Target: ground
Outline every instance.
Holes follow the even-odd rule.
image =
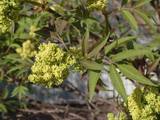
[[[5,116],[4,120],[44,120],[106,120],[106,117],[107,113],[112,112],[116,113],[120,108],[116,107],[119,106],[113,101],[101,99],[97,99],[93,102],[89,103],[78,103],[74,102],[66,104],[49,104],[39,103],[41,102],[30,101],[30,105],[25,109],[19,109],[16,113],[9,114],[6,116]]]

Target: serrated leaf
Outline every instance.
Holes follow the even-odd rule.
[[[123,16],[128,22],[134,30],[137,30],[138,29],[138,25],[137,22],[135,18],[130,11],[123,9],[122,8],[122,12],[121,10]]]
[[[131,65],[123,64],[119,64],[118,67],[123,74],[124,75],[128,78],[142,84],[152,86],[158,86],[156,85],[150,80],[141,74],[136,68]]]
[[[88,47],[89,33],[89,28],[87,26],[86,30],[82,43],[82,51],[84,56],[88,55],[87,54]]]
[[[88,83],[89,87],[88,85],[89,89],[89,100],[93,100],[92,99],[94,95],[96,86],[100,76],[100,72],[88,70],[90,71],[88,71],[89,79]]]
[[[154,24],[150,21],[149,17],[143,12],[140,10],[135,9],[134,11],[143,19],[145,23],[151,27],[152,29],[156,29],[155,28]]]
[[[135,39],[137,37],[131,36],[127,37],[124,37],[116,40],[109,45],[105,47],[105,54],[107,54],[114,48],[126,43],[130,41]]]
[[[110,65],[109,74],[112,84],[116,90],[122,97],[125,102],[127,102],[127,95],[122,81],[120,75],[117,71],[115,66],[112,64]]]
[[[113,62],[117,62],[121,61],[125,59],[133,59],[137,57],[144,57],[142,56],[151,54],[151,51],[147,50],[137,49],[131,49],[133,50],[128,50],[124,51],[112,56],[111,58]]]
[[[138,0],[138,1],[135,6],[135,8],[142,7],[142,6],[151,2],[151,0]]]
[[[12,97],[17,96],[18,96],[19,99],[23,99],[21,98],[24,97],[28,91],[28,88],[25,87],[21,85],[19,86],[18,86],[14,89],[12,93]]]
[[[103,68],[103,64],[95,63],[97,62],[87,60],[83,60],[82,62],[81,60],[81,64],[86,68],[92,70],[102,70]]]
[[[94,57],[92,56],[97,56],[97,55],[104,46],[105,46],[110,35],[110,32],[105,39],[106,40],[104,40],[91,51],[87,56],[89,58]]]

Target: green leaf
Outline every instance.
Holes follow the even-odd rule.
[[[110,35],[110,32],[105,39],[106,40],[104,40],[98,45],[89,53],[87,57],[90,58],[94,56],[98,56],[97,55],[104,46],[105,46]]]
[[[112,56],[111,58],[113,62],[117,62],[121,61],[125,59],[133,59],[137,57],[143,57],[145,55],[150,55],[151,53],[152,52],[148,50],[136,49],[131,49],[133,50],[128,50],[124,51]]]
[[[65,16],[65,9],[61,6],[55,3],[56,4],[51,5],[49,8],[55,12],[63,16],[64,14]]]
[[[87,26],[86,30],[83,41],[82,42],[82,51],[84,56],[88,55],[87,54],[88,47],[89,33],[89,28]]]
[[[109,45],[105,47],[105,54],[108,54],[112,49],[121,45],[135,39],[137,37],[131,36],[127,37],[124,37],[116,40]]]
[[[153,39],[155,39],[147,45],[150,49],[154,50],[155,49],[160,49],[160,35],[156,35],[156,37],[155,35]]]
[[[0,112],[2,112],[6,113],[7,111],[6,106],[4,104],[0,103]]]
[[[0,83],[4,78],[4,73],[3,69],[0,69]],[[1,62],[1,61],[0,60],[0,62]]]
[[[6,88],[5,87],[3,91],[2,89],[1,97],[0,98],[2,99],[6,99],[8,97],[9,93],[8,89]]]
[[[100,76],[100,72],[88,70],[90,71],[88,71],[89,79],[88,83],[89,87],[88,85],[89,89],[89,100],[91,100],[93,98],[96,86],[96,85],[98,81]]]
[[[138,1],[135,6],[135,8],[141,7],[146,4],[148,4],[152,1],[150,0],[138,0]]]
[[[135,9],[134,11],[143,19],[145,23],[151,27],[153,29],[155,29],[155,26],[154,25],[146,14],[140,10]]]
[[[16,65],[18,66],[13,67],[7,71],[7,74],[9,74],[18,70],[21,70],[25,67],[21,65]]]
[[[20,45],[16,43],[11,43],[13,44],[8,45],[13,48],[17,48],[22,47]]]
[[[134,16],[133,16],[131,12],[125,9],[120,10],[122,11],[122,13],[123,17],[127,20],[133,29],[136,30],[138,29],[138,25],[136,20]]]
[[[17,96],[18,96],[18,97],[21,101],[22,97],[24,97],[28,91],[28,88],[25,87],[21,85],[19,86],[18,86],[14,89],[12,93],[12,97]]]
[[[25,77],[25,74],[28,73],[28,69],[27,68],[25,69],[23,68],[22,70],[18,71],[17,70],[16,77],[22,76]]]
[[[160,57],[158,58],[154,61],[154,62],[149,68],[147,72],[148,73],[149,73],[155,70],[158,66],[160,61]]]
[[[103,68],[103,64],[95,63],[97,62],[87,60],[83,60],[82,62],[81,60],[81,64],[86,68],[92,70],[102,70]]]
[[[109,74],[112,84],[117,91],[122,97],[125,102],[127,102],[127,95],[122,81],[120,75],[117,71],[115,66],[112,64],[111,63],[109,71],[110,73]]]
[[[30,3],[33,5],[41,6],[43,5],[39,2],[34,0],[25,0],[25,2]]]
[[[119,64],[118,67],[123,74],[128,78],[132,80],[134,80],[138,82],[139,83],[146,85],[153,86],[158,86],[156,85],[152,82],[150,82],[152,81],[142,75],[136,68],[131,65],[123,64]]]
[[[122,0],[122,5],[124,5],[128,3],[130,1],[128,0]]]

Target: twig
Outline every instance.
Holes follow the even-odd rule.
[[[73,113],[70,113],[68,114],[74,117],[76,117],[76,119],[74,120],[87,120],[85,118]]]

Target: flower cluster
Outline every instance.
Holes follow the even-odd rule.
[[[103,10],[105,8],[108,1],[109,0],[88,0],[88,7],[87,8],[91,10],[95,9],[98,10]]]
[[[0,3],[0,26],[1,30],[0,28],[0,33],[4,33],[8,31],[9,31],[9,29],[11,25],[11,19],[9,18],[9,14],[13,13],[12,12],[12,8],[18,7],[17,6],[18,4],[14,1],[16,0],[1,0]]]
[[[108,113],[107,115],[107,119],[110,120],[127,120],[127,117],[125,113],[121,112],[120,112],[118,116],[116,116],[112,113]]]
[[[115,117],[113,113],[108,113],[107,116],[107,120],[115,120]]]
[[[75,62],[74,67],[72,64],[72,69],[75,71],[82,72],[84,71],[82,71],[83,69],[83,68],[80,64],[80,60],[84,59],[83,58],[82,51],[81,53],[81,48],[75,47],[70,47],[68,51],[68,54],[71,58],[76,60],[76,64]]]
[[[160,113],[160,99],[159,92],[158,88],[141,88],[143,89],[136,88],[132,94],[128,98],[128,108],[133,120],[158,120],[159,117],[158,117]]]
[[[35,58],[35,62],[31,69],[33,74],[29,75],[28,79],[33,83],[35,83],[43,85],[47,87],[57,86],[60,85],[67,76],[70,68],[78,66],[77,65],[77,60],[76,56],[73,51],[75,49],[73,48],[68,51],[70,52],[66,52],[60,48],[57,44],[51,43],[49,43],[47,44],[44,43],[39,46],[39,51],[36,55]]]
[[[16,49],[16,52],[24,59],[34,57],[36,53],[35,48],[33,42],[32,44],[30,40],[25,41],[22,45],[22,47]]]

